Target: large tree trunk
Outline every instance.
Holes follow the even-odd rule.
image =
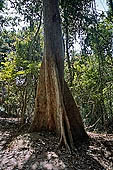
[[[35,104],[35,109],[34,118],[31,126],[31,130],[35,131],[39,131],[44,129],[49,130],[55,131],[60,137],[60,142],[65,144],[68,149],[78,142],[79,141],[88,138],[88,137],[84,129],[83,123],[78,109],[64,79],[64,53],[63,42],[60,23],[60,17],[58,7],[58,0],[43,0],[44,16],[44,34],[45,42],[44,40],[45,47],[44,52],[44,56],[42,64],[40,71],[39,83],[38,86],[36,99]]]

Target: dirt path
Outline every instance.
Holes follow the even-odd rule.
[[[25,170],[113,170],[113,136],[111,135],[100,134],[90,133],[89,134],[91,137],[89,147],[83,146],[78,149],[74,153],[70,154],[64,148],[60,149],[58,149],[58,139],[54,134],[45,132],[41,133],[28,133],[24,132],[17,135],[17,131],[19,127],[17,120],[17,119],[4,118],[0,118],[0,170],[16,170],[20,169]],[[17,137],[12,138],[12,134]]]

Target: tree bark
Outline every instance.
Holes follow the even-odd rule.
[[[45,43],[44,52],[44,56],[40,71],[39,83],[38,86],[36,99],[35,104],[35,111],[33,121],[30,129],[34,131],[47,130],[51,130],[56,132],[60,137],[60,143],[65,145],[69,150],[71,148],[81,140],[88,138],[88,137],[84,129],[83,123],[78,109],[64,79],[64,51],[62,35],[60,22],[60,18],[58,6],[58,0],[43,0],[44,25],[44,45]]]

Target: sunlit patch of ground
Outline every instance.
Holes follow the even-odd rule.
[[[84,146],[80,146],[80,148],[71,154],[64,148],[58,149],[58,138],[53,134],[49,132],[35,133],[30,133],[24,132],[17,135],[14,134],[14,137],[11,136],[12,132],[16,133],[16,130],[18,130],[17,125],[17,120],[0,119],[0,170],[16,170],[20,169],[25,170],[113,170],[113,136],[111,135],[100,134],[92,133],[88,133],[91,138],[90,142],[89,147]]]
[[[4,169],[4,170],[9,168],[10,169],[16,169],[14,168],[21,169],[50,169],[48,170],[57,169],[65,169],[66,167],[62,160],[60,160],[59,156],[54,152],[49,151],[51,152],[45,150],[47,146],[45,142],[42,140],[41,140],[39,135],[38,134],[34,141],[36,142],[35,146],[33,142],[32,143],[33,137],[32,139],[33,135],[27,134],[25,134],[19,136],[11,142],[11,143],[5,151],[1,153],[3,154],[1,158],[0,159],[0,168]],[[41,148],[44,147],[45,147],[45,149]],[[35,137],[36,135],[36,134],[34,135]]]

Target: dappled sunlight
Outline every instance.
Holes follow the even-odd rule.
[[[1,151],[6,143],[8,136],[9,138],[10,133],[7,131],[4,132],[0,131],[0,151]]]
[[[48,170],[57,169],[55,170],[59,169],[59,170],[67,168],[63,162],[58,156],[55,152],[41,152],[42,156],[40,155],[39,155],[36,157],[34,153],[35,153],[35,149],[34,151],[32,147],[27,147],[28,141],[24,139],[25,140],[19,139],[14,141],[13,142],[9,148],[4,152],[4,154],[0,160],[0,167],[4,168],[2,169],[7,169],[7,167],[10,167],[10,169],[18,168],[19,169],[27,168],[28,167],[34,170],[39,168],[42,169],[46,169]]]
[[[41,134],[35,133],[30,134],[28,133],[21,134],[14,138],[11,139],[13,140],[9,143],[7,143],[8,137],[10,137],[10,132],[6,131],[7,132],[0,132],[0,168],[2,168],[4,170],[8,169],[12,170],[15,169],[27,169],[29,168],[34,170],[37,169],[45,169],[49,170],[54,169],[65,169],[66,167],[62,160],[59,158],[58,154],[53,151],[46,151],[48,146],[48,143],[51,141],[47,138],[46,134],[41,136]],[[51,136],[51,140],[53,141],[53,139]]]
[[[29,148],[26,147],[25,149],[26,144],[24,147],[23,143],[24,139],[23,142],[21,138],[19,142],[19,139],[17,143],[17,140],[14,144],[14,142],[9,146],[8,147],[5,151],[4,154],[0,160],[0,166],[4,168],[5,169],[7,169],[7,167],[12,167],[9,169],[12,169],[16,167],[17,168],[22,169],[23,165],[29,160],[32,154],[33,150],[30,150],[29,152]]]
[[[65,169],[66,167],[62,160],[59,159],[58,155],[54,152],[48,152],[46,153],[45,154],[45,161],[41,162],[40,163],[40,167],[41,165],[44,169],[45,168],[49,170],[56,169],[56,170],[59,169]]]
[[[81,0],[76,1],[72,0],[36,0],[1,0],[0,3],[0,170],[113,170],[113,23],[113,5],[112,0]]]
[[[77,169],[82,170],[80,169],[89,170],[95,169],[102,170],[112,170],[113,164],[112,165],[113,157],[113,139],[112,135],[99,134],[95,133],[88,133],[88,134],[91,138],[90,142],[88,146],[85,145],[81,146],[71,154],[64,148],[58,148],[58,141],[59,141],[55,134],[50,132],[44,132],[46,131],[41,132],[27,133],[28,132],[21,133],[16,136],[12,137],[13,138],[9,141],[7,140],[11,138],[10,134],[11,130],[14,127],[10,125],[13,124],[10,122],[7,131],[4,130],[5,122],[5,118],[2,123],[0,125],[1,129],[0,130],[0,169],[5,170],[14,170],[19,169],[26,170],[30,169],[31,170],[64,170],[73,170]],[[18,125],[14,124],[15,128]],[[7,119],[6,122],[9,122]]]

